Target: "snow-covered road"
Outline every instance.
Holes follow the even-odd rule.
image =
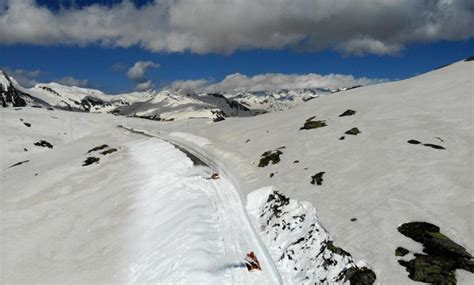
[[[275,284],[281,283],[281,278],[270,255],[251,224],[244,207],[235,181],[220,163],[211,159],[190,146],[173,142],[177,148],[206,166],[194,166],[190,172],[190,176],[179,181],[168,182],[175,185],[181,183],[185,185],[177,191],[170,187],[164,187],[175,192],[171,194],[163,193],[167,200],[180,200],[185,205],[177,205],[173,202],[168,207],[177,208],[199,209],[200,213],[190,215],[188,211],[184,212],[182,217],[172,218],[171,221],[179,221],[183,220],[194,225],[202,226],[201,230],[196,232],[196,227],[191,229],[192,233],[185,239],[185,243],[170,247],[179,251],[188,250],[197,257],[179,256],[180,263],[188,258],[192,260],[213,260],[205,269],[198,268],[201,272],[195,270],[190,263],[190,270],[202,275],[202,283],[216,282],[221,283],[226,281],[230,283]],[[254,250],[262,266],[262,272],[254,271],[249,273],[242,262],[245,254]],[[142,156],[147,147],[136,145],[136,156],[141,162],[144,169],[157,169],[152,165],[157,162],[152,157],[159,157],[160,153],[150,156]],[[156,135],[139,130],[123,127],[129,131],[151,137],[152,148],[157,142],[164,143]],[[191,282],[198,280],[193,274],[184,274],[178,279],[164,280],[172,282],[184,280]],[[215,180],[208,179],[214,171],[219,171],[221,179]],[[208,245],[197,246],[193,240],[197,237],[201,238]],[[170,175],[175,179],[181,175],[174,173]],[[154,180],[155,174],[151,173],[147,177]],[[171,272],[163,272],[162,276],[168,275],[172,276]],[[201,259],[198,255],[203,253],[207,256]],[[157,187],[152,183],[145,183],[151,187]],[[186,232],[190,228],[183,228],[182,232]],[[209,250],[200,251],[204,249],[214,249],[214,253]],[[197,220],[193,223],[188,216]],[[166,256],[173,257],[172,251]],[[179,199],[172,198],[177,195]],[[145,151],[150,154],[153,151]],[[160,161],[158,165],[164,165]],[[204,208],[207,212],[201,212]],[[160,177],[159,181],[163,181]]]

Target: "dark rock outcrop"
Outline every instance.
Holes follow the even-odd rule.
[[[461,246],[443,234],[438,226],[424,222],[409,222],[398,227],[398,231],[404,235],[414,240],[423,244],[423,252],[426,254],[415,254],[415,258],[409,261],[399,260],[399,264],[405,267],[409,274],[409,278],[415,281],[436,284],[456,284],[455,269],[463,269],[474,273],[474,261],[471,254],[467,252],[465,248]]]
[[[327,126],[326,121],[322,120],[318,120],[314,121],[315,117],[315,116],[308,118],[304,124],[299,130],[306,130],[319,128]]]
[[[117,149],[115,148],[111,148],[102,152],[100,152],[100,154],[105,155],[107,155],[117,151]]]
[[[345,132],[345,134],[350,135],[357,135],[361,133],[361,131],[356,127],[353,128]]]
[[[310,183],[314,185],[316,184],[317,185],[322,185],[323,179],[323,175],[326,173],[324,172],[319,172],[314,175],[310,177],[312,178],[312,179]]]
[[[349,109],[347,110],[338,116],[340,117],[351,116],[356,114],[356,111]]]
[[[53,148],[53,145],[50,143],[46,141],[42,140],[39,141],[33,144],[36,146],[46,147],[49,148]]]
[[[88,158],[84,161],[82,166],[86,166],[90,165],[94,163],[98,163],[100,160],[99,158],[95,157],[86,157]]]
[[[280,155],[284,153],[281,150],[277,149],[276,150],[272,150],[264,152],[261,156],[261,158],[259,162],[258,167],[264,167],[268,166],[271,161],[272,164],[276,164],[280,162]]]
[[[109,146],[106,144],[102,144],[102,145],[95,147],[89,150],[87,153],[89,153],[100,150],[107,148]]]

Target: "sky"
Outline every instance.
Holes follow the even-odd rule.
[[[133,1],[111,0],[0,0],[0,66],[25,86],[31,86],[39,82],[57,81],[63,84],[101,89],[111,94],[139,90],[168,88],[215,92],[234,90],[249,90],[291,88],[318,88],[370,84],[388,80],[404,79],[465,58],[474,54],[474,2],[469,0],[362,0],[358,1],[340,0],[145,0]]]

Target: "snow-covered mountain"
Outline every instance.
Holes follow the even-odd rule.
[[[101,112],[109,112],[121,106],[127,106],[135,103],[136,102],[144,101],[154,96],[154,92],[138,92],[115,95],[108,95],[99,90],[72,86],[66,86],[52,82],[54,83],[38,84],[31,88],[24,90],[33,96],[40,99],[57,108],[72,111]]]
[[[33,101],[41,102],[43,107],[45,102],[52,107],[72,111],[99,112],[111,112],[118,115],[132,116],[151,119],[168,121],[186,118],[210,118],[216,120],[221,120],[226,117],[243,116],[252,116],[264,113],[285,110],[293,108],[320,96],[333,93],[340,90],[318,89],[303,89],[250,92],[198,93],[188,90],[172,90],[138,92],[110,95],[95,89],[72,86],[67,86],[53,82],[36,84],[33,88],[25,88],[21,86],[11,77],[2,71],[3,90],[15,90],[19,96],[7,95],[3,96],[5,102],[17,99],[18,103],[2,104],[6,106],[15,105],[24,105]],[[22,100],[27,100],[24,104]]]
[[[456,63],[410,79],[359,88],[309,101],[286,111],[268,113],[257,116],[229,118],[217,124],[209,124],[207,120],[152,121],[103,113],[93,114],[41,108],[2,108],[0,121],[2,218],[1,283],[132,283],[301,284],[421,284],[414,281],[443,284],[473,284],[472,263],[474,229],[472,189],[472,167],[474,134],[472,106],[472,76],[474,61]],[[185,99],[164,91],[155,102],[119,107],[125,110],[134,105],[143,107],[126,115],[139,115],[150,104],[157,104],[151,110],[168,108],[175,113],[174,104]],[[219,95],[202,98],[195,94],[183,94],[188,105],[204,104],[205,100],[226,102]],[[245,256],[251,252],[257,256],[262,270],[247,271]],[[219,173],[220,179],[211,179],[213,172]]]
[[[237,102],[230,100],[223,96],[218,94],[198,94],[191,92],[170,91],[166,90],[158,93],[149,100],[142,102],[138,102],[134,104],[117,108],[112,112],[115,114],[145,118],[156,120],[171,121],[186,118],[211,118],[215,120],[221,120],[226,117],[241,116],[251,116],[261,113],[262,111],[251,110]]]
[[[49,107],[47,103],[24,92],[22,87],[18,83],[15,79],[9,76],[2,70],[0,70],[0,103],[2,107],[23,107],[27,106],[44,107]]]
[[[191,92],[165,90],[160,92],[152,91],[126,93],[113,95],[106,94],[99,90],[59,84],[54,82],[37,84],[31,88],[25,88],[21,86],[11,77],[2,70],[1,77],[2,107],[14,106],[18,107],[35,104],[39,106],[50,107],[71,111],[80,111],[100,113],[110,112],[114,114],[127,116],[169,121],[187,118],[210,118],[217,121],[232,116],[251,116],[265,112],[264,110],[251,110],[238,102],[218,94],[198,94]]]
[[[293,108],[320,96],[330,94],[338,91],[339,90],[319,89],[282,89],[274,91],[263,91],[257,92],[253,91],[245,92],[239,92],[235,93],[231,92],[223,93],[228,98],[234,100],[251,109],[256,110],[264,110],[268,112],[279,111]]]

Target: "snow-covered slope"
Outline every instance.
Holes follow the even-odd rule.
[[[428,222],[439,226],[446,235],[473,253],[474,222],[472,215],[474,204],[472,197],[474,148],[473,101],[473,61],[463,61],[410,79],[359,88],[313,100],[290,110],[265,114],[257,117],[229,119],[219,124],[208,125],[198,121],[153,124],[145,122],[133,126],[166,136],[166,132],[183,132],[207,139],[210,144],[200,147],[211,156],[221,158],[242,183],[241,190],[245,193],[270,185],[276,190],[293,199],[311,202],[317,211],[318,218],[338,245],[358,260],[365,260],[375,272],[381,284],[414,284],[398,261],[411,259],[414,253],[421,253],[421,246],[398,232],[397,227],[404,223],[418,221]],[[473,274],[463,270],[456,270],[456,276],[460,284],[474,284]],[[409,249],[409,254],[398,258],[394,252],[399,246]],[[188,139],[187,144],[193,144],[193,139]]]
[[[203,284],[279,284],[279,275],[248,220],[234,184],[223,174],[219,180],[209,180],[213,169],[165,141],[133,133],[117,127],[121,120],[142,120],[118,117],[107,114],[92,114],[30,108],[23,108],[18,111],[11,109],[0,109],[0,122],[2,153],[0,164],[2,174],[1,191],[2,234],[0,283],[116,283]],[[243,259],[250,250],[259,256],[262,271],[248,272]]]

